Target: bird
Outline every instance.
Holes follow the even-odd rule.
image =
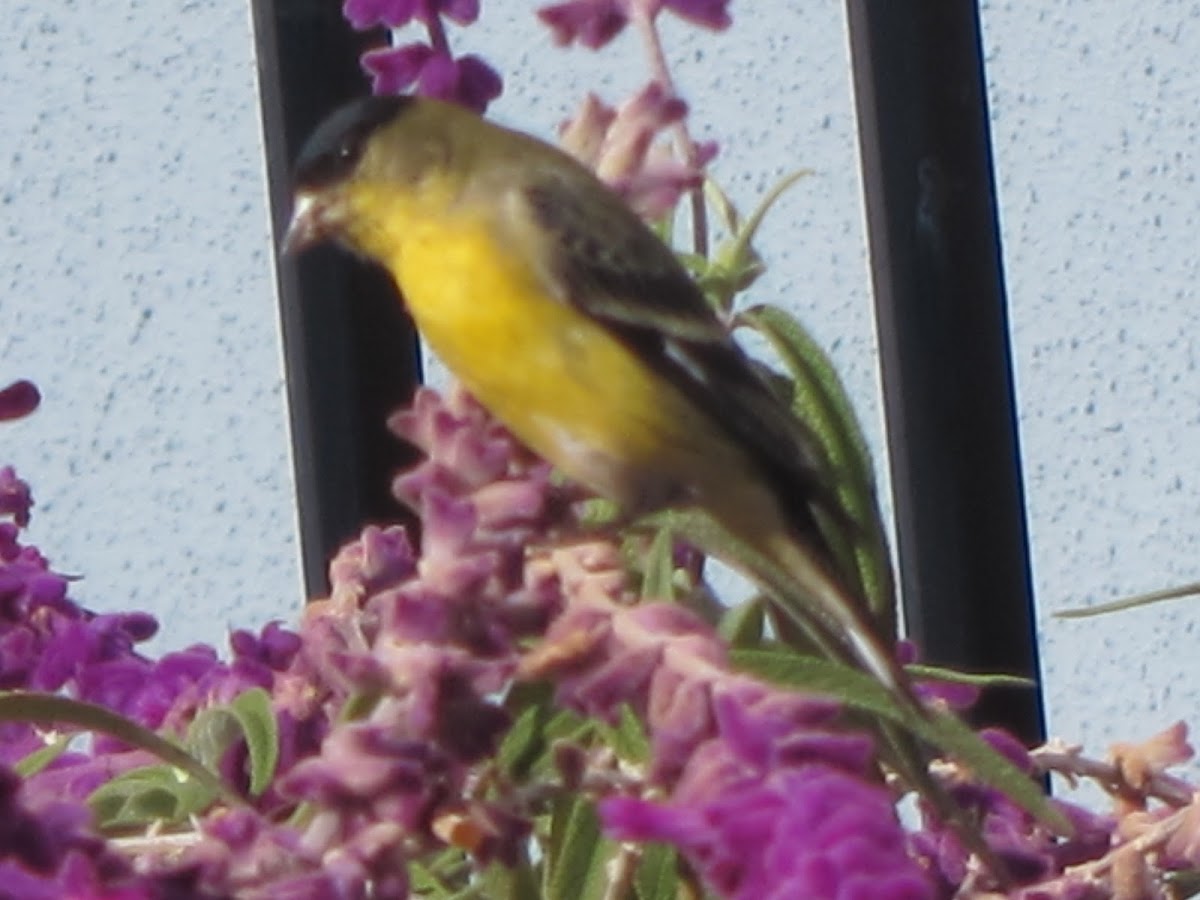
[[[420,334],[464,387],[523,443],[579,484],[635,514],[674,508],[696,508],[764,562],[749,573],[783,609],[784,615],[836,658],[855,664],[915,705],[895,657],[859,597],[841,575],[821,523],[839,518],[818,442],[738,344],[672,249],[608,187],[568,153],[529,135],[490,122],[465,108],[424,97],[396,95],[359,98],[331,114],[306,141],[294,165],[294,209],[281,246],[286,255],[329,240],[382,267],[393,277]]]

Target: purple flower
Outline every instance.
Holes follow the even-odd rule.
[[[502,91],[502,81],[495,69],[476,55],[453,56],[441,16],[465,25],[475,21],[479,13],[479,0],[346,0],[342,11],[353,27],[361,30],[381,25],[394,29],[416,21],[423,23],[428,31],[429,43],[418,42],[371,50],[363,55],[361,61],[364,70],[371,76],[373,92],[381,95],[402,93],[412,87],[417,94],[460,104],[481,114]]]
[[[372,77],[373,92],[377,94],[398,94],[413,86],[418,94],[457,103],[478,112],[483,112],[491,101],[501,94],[502,82],[498,73],[478,56],[470,55],[455,59],[446,51],[439,51],[424,43],[414,43],[396,47],[369,51],[362,57],[363,66]]]
[[[908,856],[905,836],[896,819],[891,796],[882,788],[834,764],[820,763],[763,770],[739,758],[718,740],[699,749],[670,800],[659,803],[624,797],[609,798],[600,803],[600,816],[609,835],[619,840],[664,841],[680,849],[713,890],[725,897],[747,900],[770,897],[877,898],[884,900],[922,900],[936,896],[918,864]]]
[[[277,620],[267,624],[258,636],[247,630],[235,630],[230,636],[230,645],[237,659],[255,662],[275,671],[281,671],[287,668],[302,645],[302,640],[299,635],[285,628]]]
[[[23,528],[28,526],[30,519],[30,511],[33,505],[33,501],[28,484],[17,477],[14,469],[10,466],[0,467],[0,516],[10,517],[18,527]]]
[[[592,49],[598,49],[613,39],[632,18],[642,17],[652,21],[664,7],[691,23],[722,31],[732,23],[727,8],[729,0],[569,0],[538,9],[538,16],[552,31],[555,42],[564,46],[577,41]]]
[[[702,184],[704,168],[717,153],[716,144],[709,143],[696,146],[694,160],[680,160],[667,144],[655,142],[659,132],[685,117],[687,108],[683,101],[668,94],[660,83],[653,81],[615,111],[590,94],[579,113],[560,128],[560,140],[565,149],[590,168],[645,218],[655,221],[673,209],[682,193]]]
[[[40,394],[34,383],[24,380],[20,380],[0,389],[0,421],[12,420],[23,417],[33,412],[37,407],[40,401]]]
[[[614,545],[597,542],[549,550],[540,562],[556,570],[568,607],[550,626],[542,643],[522,659],[522,677],[554,678],[558,703],[611,721],[627,706],[645,723],[652,749],[645,782],[668,791],[666,800],[654,802],[635,797],[608,797],[599,806],[607,833],[618,840],[665,841],[677,847],[717,894],[733,897],[849,897],[932,898],[932,887],[908,851],[907,837],[896,818],[892,796],[876,781],[874,747],[867,736],[838,727],[839,705],[831,700],[779,689],[728,669],[725,647],[711,628],[681,606],[656,603],[624,606],[625,579],[619,553]]]
[[[1110,816],[1095,814],[1073,804],[1055,800],[1050,801],[1071,823],[1074,834],[1067,840],[1054,833],[998,790],[978,783],[955,766],[944,766],[934,771],[947,793],[971,821],[977,822],[981,835],[1017,885],[1030,885],[1063,872],[1066,868],[1099,858],[1110,849],[1117,822]],[[948,892],[958,888],[977,865],[957,835],[922,804],[925,827],[912,835],[912,847],[929,871]],[[996,729],[987,729],[980,735],[1017,766],[1035,775],[1029,755],[1014,738]],[[978,887],[1000,889],[996,882],[984,882]]]
[[[150,880],[136,877],[125,860],[108,849],[104,842],[90,831],[91,813],[83,803],[33,791],[8,769],[0,766],[0,895],[33,899],[63,897],[133,899],[157,896]]]
[[[479,860],[514,858],[530,827],[524,816],[478,799],[463,800],[475,765],[492,753],[510,718],[495,699],[512,680],[524,640],[541,632],[561,604],[561,592],[538,566],[527,564],[527,543],[563,517],[562,489],[552,486],[548,471],[461,390],[443,397],[422,389],[410,409],[391,418],[392,429],[427,452],[426,460],[394,482],[395,494],[422,514],[423,524],[419,556],[402,529],[369,527],[337,555],[330,568],[332,596],[307,606],[298,649],[285,641],[280,652],[291,661],[283,671],[272,668],[280,722],[325,721],[352,698],[375,697],[354,719],[300,732],[320,742],[314,754],[292,757],[276,786],[278,803],[315,803],[316,817],[300,838],[306,848],[318,851],[323,874],[333,853],[347,866],[347,884],[359,878],[386,826],[390,863],[399,871],[405,864],[399,849],[438,839],[453,821],[474,836],[465,848]],[[279,636],[267,633],[261,641],[238,635],[235,645],[246,662],[258,661]],[[295,890],[321,876],[304,862],[291,870]]]
[[[560,45],[569,45],[577,40],[590,49],[600,49],[620,33],[629,21],[622,0],[570,0],[570,2],[555,4],[538,9],[538,16],[552,31],[555,42]]]
[[[428,25],[441,15],[461,24],[469,24],[479,16],[479,0],[345,0],[342,13],[355,29],[364,30],[378,26],[395,28],[405,26],[415,19]]]

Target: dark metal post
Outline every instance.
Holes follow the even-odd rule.
[[[327,561],[336,549],[369,521],[397,521],[406,515],[389,491],[392,476],[411,459],[411,453],[385,431],[386,416],[407,400],[420,376],[415,333],[387,276],[331,249],[322,249],[279,262],[279,289],[305,579],[310,596],[325,593]],[[356,35],[340,15],[340,4],[322,0],[252,0],[274,235],[282,236],[290,213],[290,168],[303,140],[330,110],[370,89],[357,61],[368,42],[382,45],[385,35]]]
[[[847,0],[897,527],[900,574],[909,631],[930,661],[978,670],[1038,676],[1021,474],[977,5],[971,0]],[[978,718],[1005,725],[1031,741],[1044,734],[1038,693],[1007,692],[983,699]]]

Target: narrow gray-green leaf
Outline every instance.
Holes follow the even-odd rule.
[[[532,867],[525,863],[512,867],[493,862],[481,875],[477,885],[472,885],[473,895],[481,900],[496,900],[501,897],[505,900],[541,900],[542,894]]]
[[[889,633],[894,632],[895,600],[890,558],[876,493],[874,472],[865,437],[843,385],[829,357],[795,317],[776,307],[758,306],[740,314],[737,321],[766,336],[793,380],[794,412],[818,439],[828,462],[830,480],[845,511],[861,532],[853,535],[828,534],[831,543],[851,558],[873,613]]]
[[[983,688],[1009,688],[1028,689],[1037,687],[1037,682],[1033,679],[1001,673],[967,673],[941,667],[918,664],[911,664],[904,667],[905,671],[915,680],[939,681]]]
[[[775,350],[785,368],[795,381],[798,393],[796,401],[801,418],[815,430],[837,468],[854,480],[856,487],[874,486],[874,472],[867,444],[848,395],[828,355],[797,319],[785,310],[772,306],[760,305],[739,313],[738,320],[763,335]]]
[[[650,744],[642,723],[627,703],[621,705],[619,712],[619,719],[616,726],[611,726],[606,723],[600,722],[601,733],[605,736],[606,741],[622,759],[635,763],[642,763],[649,759],[650,752]]]
[[[639,900],[676,900],[679,887],[676,852],[668,846],[657,843],[644,844],[635,876],[634,885]]]
[[[493,900],[500,897],[506,900],[540,900],[542,894],[532,867],[525,863],[514,866],[492,863],[466,888],[453,895],[454,900]]]
[[[837,649],[829,637],[839,633],[839,625],[816,603],[803,601],[792,588],[792,576],[774,564],[753,546],[732,535],[707,513],[698,509],[678,509],[659,512],[646,517],[644,521],[671,526],[678,535],[737,568],[770,591],[773,606],[785,614],[807,633],[814,645],[830,656],[836,655]]]
[[[578,797],[562,796],[556,805],[545,886],[545,895],[552,900],[601,900],[605,896],[608,880],[607,866],[617,851],[616,843],[603,838],[597,813],[591,801]]]
[[[21,778],[27,778],[41,771],[67,751],[71,743],[71,736],[60,736],[48,745],[30,753],[13,765],[13,769]]]
[[[134,747],[145,750],[185,772],[206,788],[221,796],[227,802],[243,806],[244,801],[216,775],[179,747],[149,730],[101,706],[54,695],[35,692],[0,692],[0,721],[34,722],[45,725],[64,723],[86,730],[104,733]]]
[[[802,169],[784,176],[767,194],[743,224],[737,222],[735,217],[731,231],[736,232],[731,244],[727,245],[719,256],[719,260],[734,263],[744,263],[749,255],[753,253],[752,243],[768,212],[784,193],[802,179],[813,174],[812,170]]]
[[[731,653],[735,665],[769,681],[831,696],[848,706],[894,722],[938,748],[947,756],[965,766],[982,782],[1000,791],[1039,820],[1063,834],[1071,834],[1071,826],[1061,812],[1054,808],[1035,782],[954,716],[936,712],[925,718],[897,704],[891,694],[873,678],[841,664],[778,650],[744,650]]]
[[[728,608],[718,626],[718,632],[731,647],[748,648],[759,646],[763,640],[765,624],[764,598],[757,596]]]
[[[546,744],[545,737],[545,726],[549,716],[549,707],[544,703],[529,703],[518,712],[517,717],[504,736],[496,755],[497,762],[503,771],[511,777],[521,777],[544,750]]]
[[[706,177],[703,187],[705,198],[716,214],[723,228],[731,234],[738,232],[741,227],[741,217],[731,199],[714,179],[710,177]]]
[[[1091,617],[1185,597],[1200,595],[1200,581],[1177,587],[1149,592],[1087,607],[1061,611],[1054,614],[1058,618],[1071,619]]]
[[[658,528],[644,556],[642,568],[643,576],[641,595],[647,598],[668,601],[675,599],[674,570],[674,537],[669,526]]]
[[[411,861],[408,866],[409,882],[409,889],[416,896],[430,900],[448,900],[455,895],[455,891],[448,889],[432,871],[424,866],[423,862],[419,858]]]

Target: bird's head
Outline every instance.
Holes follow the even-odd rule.
[[[282,245],[283,253],[293,253],[330,239],[363,256],[378,258],[391,250],[406,222],[420,214],[422,205],[443,201],[446,187],[462,170],[453,163],[464,143],[461,134],[480,122],[469,110],[432,100],[403,96],[361,98],[335,111],[319,126],[305,144],[294,167],[294,210]]]

